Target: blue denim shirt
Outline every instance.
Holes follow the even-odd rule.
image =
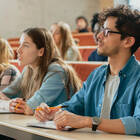
[[[50,106],[55,106],[59,104],[65,102],[63,101],[67,101],[67,95],[64,83],[67,79],[67,76],[63,68],[58,64],[52,64],[48,66],[48,71],[45,76],[41,85],[41,86],[34,94],[31,98],[27,100],[27,104],[31,107],[30,108],[34,109],[38,106],[43,102],[47,103]],[[4,93],[10,98],[18,97],[22,96],[21,88],[20,87],[23,75],[26,69],[26,66],[25,68],[20,76],[9,86],[2,91]],[[72,97],[73,93],[73,90],[71,87],[70,91],[71,90],[70,94]]]
[[[125,128],[125,133],[127,134],[131,134],[140,135],[140,65],[138,61],[136,60],[134,56],[131,56],[129,60],[123,69],[119,72],[120,82],[119,86],[117,90],[113,99],[112,106],[111,105],[110,119],[121,119],[122,122]],[[106,82],[109,71],[109,65],[103,65],[93,71],[85,82],[84,82],[83,86],[80,91],[75,94],[71,99],[70,101],[64,103],[62,104],[69,105],[68,109],[67,110],[76,114],[86,116],[96,116],[100,117],[103,102],[105,87],[105,82]]]

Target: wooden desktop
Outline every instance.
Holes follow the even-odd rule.
[[[140,139],[139,137],[135,136],[124,135],[114,134],[105,133],[100,131],[94,132],[92,132],[90,128],[78,129],[77,129],[73,131],[62,131],[47,129],[39,128],[27,127],[26,125],[27,123],[35,120],[36,119],[32,116],[29,116],[17,114],[0,114],[0,134],[2,134],[16,139],[17,140],[135,140]]]

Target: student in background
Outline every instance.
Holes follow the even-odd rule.
[[[63,22],[60,22],[53,24],[50,29],[51,32],[53,36],[55,42],[58,48],[63,59],[69,61],[79,61],[81,60],[81,56],[79,51],[76,45],[71,33],[70,26],[67,24]]]
[[[14,55],[13,51],[8,42],[8,41],[2,38],[0,38],[0,91],[7,87],[9,85],[14,81],[16,77],[18,77],[20,73],[16,67],[10,64],[10,60],[13,59]]]
[[[53,38],[50,32],[43,28],[30,28],[26,30],[25,30],[22,35],[20,39],[20,46],[17,51],[18,55],[18,58],[21,64],[26,66],[23,71],[20,77],[19,77],[9,86],[3,90],[0,94],[0,98],[4,100],[10,100],[10,105],[9,106],[11,112],[21,113],[28,114],[33,114],[33,110],[42,102],[44,102],[50,105],[51,106],[55,106],[67,100],[79,89],[81,85],[80,81],[72,68],[66,64],[64,62],[61,58],[58,51],[53,39]],[[23,98],[10,99],[13,95],[18,95],[16,96],[21,97]],[[25,101],[23,99],[24,97]]]
[[[100,32],[101,28],[100,30],[101,27],[99,21],[99,13],[95,13],[93,16],[93,20],[92,18],[91,23],[92,32],[94,33],[94,37],[93,37],[96,42],[97,42],[97,34]],[[102,56],[97,53],[97,48],[96,50],[92,52],[88,58],[88,61],[107,61],[107,56]]]
[[[100,130],[107,132],[119,134],[140,135],[140,64],[133,55],[140,45],[140,12],[136,10],[132,10],[125,6],[119,6],[119,7],[107,9],[100,14],[100,20],[103,26],[103,28],[97,36],[98,42],[98,53],[103,55],[108,56],[108,65],[104,65],[94,70],[83,85],[83,88],[74,95],[69,101],[62,104],[63,105],[67,105],[66,111],[61,111],[55,114],[58,109],[52,111],[46,104],[41,104],[42,110],[36,111],[35,115],[38,120],[43,121],[53,119],[57,127],[57,129],[62,130],[66,126],[70,126],[74,128],[80,128],[87,127],[92,128],[93,131]]]
[[[88,22],[86,18],[84,16],[80,16],[76,18],[76,27],[77,25],[76,30],[74,33],[83,33],[91,31],[90,30],[88,26]]]

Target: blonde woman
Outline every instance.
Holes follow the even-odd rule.
[[[13,58],[14,54],[12,49],[7,41],[8,40],[6,40],[2,38],[0,38],[0,91],[2,90],[6,87],[12,83],[12,81],[14,81],[17,76],[19,76],[20,73],[19,73],[18,69],[14,66],[10,64],[9,60]]]
[[[64,62],[59,55],[59,53],[56,46],[55,45],[53,38],[50,32],[43,28],[30,28],[26,30],[25,30],[22,35],[20,39],[20,46],[18,50],[17,49],[18,57],[18,58],[21,64],[26,66],[23,71],[20,77],[13,82],[13,84],[8,87],[1,92],[0,94],[0,98],[6,100],[10,100],[10,110],[12,112],[28,114],[33,114],[35,108],[40,105],[40,103],[44,102],[50,105],[51,106],[55,106],[69,99],[81,86],[81,85],[80,81],[72,68],[66,64]],[[16,94],[23,98],[10,99],[11,96]],[[25,101],[23,99],[24,97]]]
[[[56,23],[52,25],[50,30],[51,30],[53,37],[58,48],[60,52],[63,59],[69,61],[79,61],[81,60],[81,56],[79,51],[72,36],[71,31],[69,25],[63,22],[60,22]]]

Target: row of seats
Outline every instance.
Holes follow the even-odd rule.
[[[80,62],[71,62],[71,61],[69,62],[67,61],[68,64],[72,65],[72,66],[75,70],[82,81],[85,81],[90,73],[96,68],[102,65],[103,64],[107,63],[105,62],[86,62],[84,61],[88,61],[88,56],[98,47],[96,46],[92,46],[96,44],[95,43],[93,37],[93,33],[81,33],[83,34],[79,33],[81,34],[73,34],[73,37],[78,39],[80,40],[79,43],[80,46],[78,48],[82,57],[82,61]],[[9,41],[9,42],[13,49],[15,53],[15,56],[17,56],[17,55],[16,51],[19,46],[19,38],[12,38],[7,40]],[[24,67],[19,66],[18,62],[16,61],[18,60],[14,60],[10,62],[15,65],[20,71],[21,72],[23,68]],[[140,62],[140,48],[136,51],[135,55],[138,61],[139,60]]]
[[[66,62],[73,67],[77,73],[82,82],[85,81],[92,71],[98,67],[102,65],[107,64],[107,62],[90,62],[76,61],[78,62],[74,61],[73,62],[71,61],[67,62],[69,61]]]
[[[73,37],[77,42],[79,46],[88,46],[86,45],[91,46],[92,46],[96,45],[93,35],[95,35],[91,32],[87,33],[79,33],[73,34]],[[18,47],[19,45],[19,38],[9,38],[8,41],[11,45],[12,46]]]
[[[76,61],[66,61],[66,63],[70,65],[74,68],[82,82],[86,80],[90,73],[96,68],[104,64],[107,64],[107,62],[90,62]],[[17,60],[12,60],[11,63],[12,64],[16,66],[19,70],[21,73],[24,67],[21,67],[18,62]]]
[[[88,61],[88,58],[92,52],[96,50],[97,46],[86,46],[82,47],[78,47],[79,50],[82,57],[82,61]]]
[[[94,39],[94,34],[91,32],[87,33],[81,33],[73,34],[73,37],[77,42],[79,46],[88,46],[86,45],[91,46],[97,45],[96,44],[96,43]]]
[[[82,57],[82,61],[88,61],[88,58],[92,52],[96,50],[97,46],[84,46],[82,47],[78,47],[79,50]],[[135,55],[138,61],[139,60],[140,62],[140,48],[138,48],[138,49],[135,53]],[[15,47],[12,47],[14,51],[15,57],[13,58],[17,59],[17,52],[16,51],[18,47],[14,46]]]

